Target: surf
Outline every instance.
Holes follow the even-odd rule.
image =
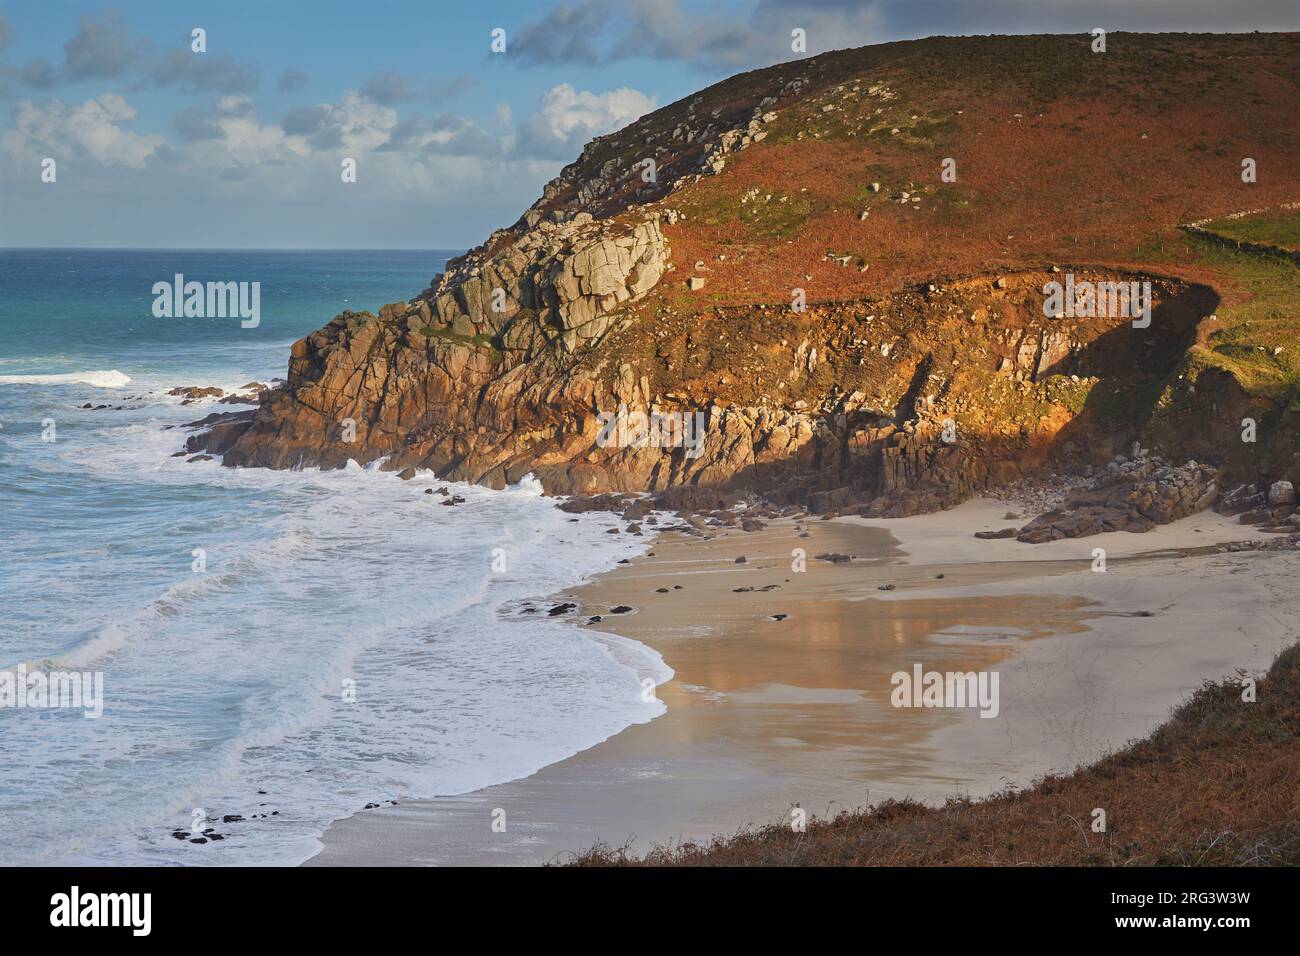
[[[117,388],[124,387],[132,381],[131,377],[115,369],[109,370],[96,370],[54,374],[0,375],[0,384],[19,385],[45,385],[84,384],[102,388]]]

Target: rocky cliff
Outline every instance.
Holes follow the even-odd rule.
[[[1250,348],[1230,300],[1251,301],[1228,263],[1216,263],[1176,226],[1195,208],[1198,221],[1244,206],[1235,188],[1205,189],[1217,159],[1187,149],[1185,123],[1216,130],[1228,155],[1245,150],[1290,160],[1254,198],[1294,199],[1300,135],[1293,127],[1257,141],[1260,115],[1284,115],[1297,90],[1297,36],[1158,38],[1124,35],[1117,56],[1099,63],[1081,38],[1042,37],[920,41],[831,54],[736,77],[592,142],[515,224],[455,261],[421,294],[370,313],[344,313],[293,346],[285,387],[265,393],[257,410],[220,419],[189,439],[190,450],[221,454],[226,465],[337,467],[350,459],[501,487],[533,472],[549,493],[746,489],[827,512],[865,504],[869,513],[891,515],[948,506],[973,493],[1034,473],[1105,461],[1139,437],[1173,458],[1196,447],[1225,468],[1250,476],[1291,469],[1288,406],[1298,371],[1288,356],[1263,387],[1225,346]],[[1073,282],[1150,282],[1153,320],[1144,328],[1127,316],[1049,314],[1042,289],[1068,274]],[[1100,158],[1091,136],[1095,110],[1120,98],[1129,112],[1117,131],[1131,137]],[[1244,414],[1257,415],[1262,439],[1244,453],[1237,432]],[[1174,170],[1135,165],[1148,151],[1153,129]],[[1246,56],[1248,65],[1229,72],[1195,45],[1203,40],[1219,57]],[[1149,102],[1122,97],[1156,76],[1163,81]],[[1180,94],[1202,89],[1208,79],[1228,86],[1189,105]],[[961,171],[952,185],[939,175],[944,156],[956,156]],[[701,423],[695,448],[679,441],[682,421]],[[1074,166],[1065,192],[1053,188],[1063,155]],[[1199,69],[1158,72],[1194,51]],[[1296,328],[1279,324],[1266,337],[1293,341]],[[1180,420],[1182,409],[1200,409],[1201,420]],[[1009,182],[1009,152],[1021,164]]]

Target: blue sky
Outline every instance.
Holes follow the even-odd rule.
[[[741,70],[789,59],[790,28],[807,29],[809,55],[835,48],[941,33],[1085,32],[1093,27],[1183,30],[1298,29],[1297,0],[1264,0],[1229,5],[1213,0],[982,0],[850,2],[846,0],[571,0],[567,3],[283,0],[206,2],[140,0],[117,5],[21,0],[0,6],[0,246],[464,248],[514,220],[586,141]],[[357,159],[357,183],[340,182],[341,158]],[[506,29],[506,53],[490,52],[491,30]],[[205,29],[207,52],[191,51],[192,28]],[[41,162],[56,161],[56,182],[41,182]]]

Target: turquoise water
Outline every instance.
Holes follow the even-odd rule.
[[[0,250],[0,334],[0,377],[18,372],[56,374],[108,368],[129,360],[133,378],[200,376],[233,369],[246,369],[265,375],[283,375],[289,345],[345,309],[378,311],[380,305],[422,292],[454,251],[266,252],[202,251]],[[154,282],[171,283],[176,272],[196,281],[259,281],[261,286],[261,322],[257,328],[242,329],[237,319],[155,319],[151,313]]]
[[[74,670],[103,676],[103,716],[88,719],[79,708],[0,708],[0,863],[296,863],[309,856],[329,821],[372,802],[462,792],[525,775],[661,712],[661,704],[641,701],[640,678],[668,675],[658,656],[636,643],[594,637],[558,622],[517,613],[520,600],[541,598],[607,567],[643,546],[604,533],[608,518],[560,513],[528,479],[505,493],[454,485],[466,505],[448,509],[423,491],[436,476],[405,482],[375,469],[275,472],[173,458],[187,432],[177,426],[232,407],[210,399],[186,407],[165,392],[178,385],[234,387],[283,375],[291,343],[345,308],[371,310],[424,289],[449,252],[0,251],[0,672]],[[244,330],[237,319],[154,319],[152,286],[179,272],[188,280],[261,282],[261,324]],[[225,839],[196,846],[171,834],[226,814],[246,819],[214,827]]]

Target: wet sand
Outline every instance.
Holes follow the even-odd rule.
[[[1254,531],[1209,513],[1142,535],[1120,533],[1037,546],[973,539],[973,531],[1005,527],[1006,503],[976,500],[950,512],[893,521],[856,519],[779,521],[756,533],[725,531],[706,541],[668,531],[655,541],[652,555],[609,572],[567,596],[604,620],[579,627],[634,638],[659,651],[676,675],[656,689],[668,712],[525,779],[482,790],[359,813],[332,825],[311,865],[526,864],[560,860],[597,842],[634,849],[728,834],[744,827],[788,820],[794,805],[818,816],[896,796],[939,802],[955,794],[977,797],[1091,760],[1151,730],[1204,679],[1263,669],[1289,640],[1287,623],[1296,610],[1296,554],[1204,554],[1213,542],[1249,538]],[[890,705],[891,674],[918,664],[935,671],[998,671],[1001,713],[985,720],[973,709],[896,709]],[[1095,547],[1107,548],[1107,572],[1093,572]],[[816,560],[827,551],[856,555],[848,564]],[[492,829],[495,810],[505,811],[505,833]],[[636,608],[623,616],[606,613],[620,603]]]

